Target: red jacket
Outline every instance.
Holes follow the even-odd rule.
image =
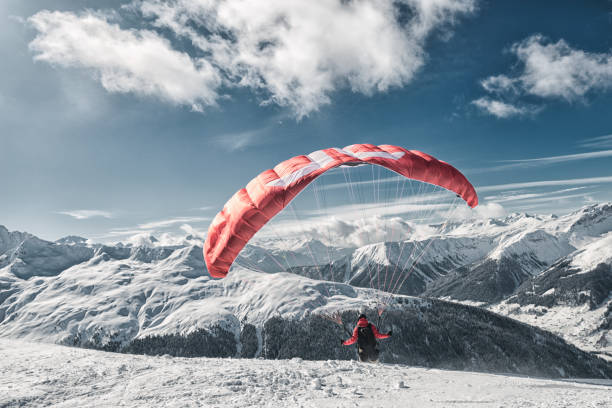
[[[344,345],[352,345],[357,341],[358,337],[358,331],[359,327],[366,327],[369,323],[367,319],[363,318],[358,320],[357,326],[356,326],[353,331],[352,337],[342,343]],[[371,328],[374,335],[376,339],[382,339],[390,337],[388,334],[381,334],[377,329],[374,324],[371,324]]]

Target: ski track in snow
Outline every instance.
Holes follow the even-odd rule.
[[[65,407],[358,407],[492,407],[500,408],[549,407],[612,407],[612,381],[601,380],[583,381],[559,381],[468,372],[438,370],[398,365],[364,364],[353,361],[324,361],[237,359],[155,357],[112,353],[47,344],[29,343],[17,340],[0,339],[0,407],[23,407],[44,406]]]

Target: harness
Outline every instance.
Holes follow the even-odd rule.
[[[358,327],[358,346],[363,349],[370,348],[376,345],[375,337],[370,323],[364,327]]]

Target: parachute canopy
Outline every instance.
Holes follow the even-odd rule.
[[[297,156],[280,163],[272,169],[266,170],[250,181],[245,188],[240,189],[227,202],[211,223],[204,246],[204,258],[211,277],[220,278],[225,277],[238,254],[252,237],[271,219],[291,202],[308,184],[327,171],[338,166],[368,164],[382,166],[407,178],[435,185],[454,192],[471,207],[478,205],[478,198],[474,188],[463,174],[449,164],[422,152],[389,145],[353,144],[342,149],[330,148],[316,151],[306,155]]]

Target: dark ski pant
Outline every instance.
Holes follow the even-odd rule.
[[[378,361],[379,355],[379,350],[374,346],[363,346],[365,347],[358,346],[358,352],[359,358],[361,362],[374,362]]]

